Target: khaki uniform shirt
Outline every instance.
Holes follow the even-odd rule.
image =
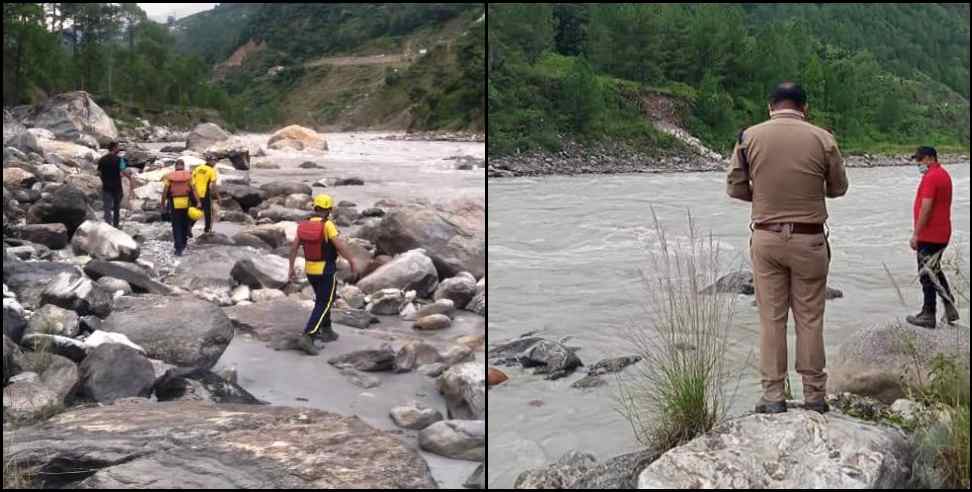
[[[842,197],[847,193],[849,185],[843,160],[835,139],[829,132],[807,122],[803,114],[793,109],[771,112],[771,119],[744,131],[733,153],[727,179],[727,191],[732,198],[752,202],[752,221],[757,224],[790,223],[823,224],[829,219],[825,199]],[[748,173],[741,158],[742,152],[748,158]]]

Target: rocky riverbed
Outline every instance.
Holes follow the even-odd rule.
[[[184,130],[151,127],[149,121],[120,135],[113,122],[83,91],[58,97],[41,107],[4,112],[3,193],[4,390],[3,395],[5,486],[81,486],[91,488],[157,484],[175,487],[283,487],[483,488],[485,451],[485,208],[484,145],[462,141],[428,142],[377,134],[321,135],[307,128],[287,127],[272,135],[231,135],[211,123]],[[317,345],[320,355],[306,355],[295,342],[313,307],[313,295],[305,279],[289,283],[286,257],[299,220],[310,214],[312,196],[326,189],[339,202],[333,217],[365,271],[352,274],[346,261],[340,260],[334,319],[339,341]],[[214,233],[204,235],[198,226],[185,257],[173,257],[171,225],[160,220],[161,179],[177,158],[197,166],[207,154],[219,160],[221,205]],[[105,142],[123,140],[130,163],[140,171],[124,207],[120,231],[101,222],[100,182],[94,165]]]
[[[727,161],[716,161],[696,154],[684,152],[659,155],[641,152],[618,145],[604,144],[584,145],[565,141],[563,150],[555,153],[533,152],[512,156],[490,157],[487,163],[487,173],[489,178],[503,178],[557,175],[638,174],[705,172],[725,172]],[[915,164],[906,156],[856,155],[846,157],[846,165],[851,168],[866,168],[907,166]],[[967,155],[947,155],[942,157],[942,164],[968,163]]]

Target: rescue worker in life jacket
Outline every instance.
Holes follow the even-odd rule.
[[[178,258],[182,256],[187,244],[190,221],[189,217],[190,199],[198,208],[202,207],[200,201],[192,189],[191,182],[191,173],[185,170],[185,163],[180,158],[175,165],[175,170],[162,178],[165,184],[162,196],[161,208],[165,210],[168,206],[172,223],[175,254]]]
[[[358,272],[357,263],[351,254],[333,222],[328,219],[333,207],[333,199],[326,195],[320,195],[314,198],[314,216],[299,224],[297,236],[292,245],[290,257],[290,280],[293,281],[296,275],[294,267],[299,248],[303,247],[306,264],[305,268],[308,280],[315,293],[315,307],[301,338],[301,348],[312,356],[319,353],[313,342],[315,337],[326,343],[336,341],[339,337],[333,330],[331,322],[331,311],[335,299],[337,282],[336,278],[338,254],[350,262],[352,274]]]

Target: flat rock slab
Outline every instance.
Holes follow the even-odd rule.
[[[899,431],[836,415],[820,415],[813,412],[792,410],[788,413],[774,416],[754,415],[730,421],[706,435],[663,455],[643,471],[639,479],[639,489],[784,489],[793,490],[816,489],[844,490],[853,489],[903,489],[910,476],[911,450],[905,436]]]
[[[270,302],[224,308],[224,312],[238,329],[253,334],[255,338],[265,342],[273,341],[280,338],[303,333],[312,310],[299,301],[287,298],[274,300]]]
[[[317,410],[245,405],[215,405],[199,402],[165,403],[109,406],[79,410],[54,417],[43,425],[3,432],[11,463],[34,480],[33,487],[54,486],[103,489],[116,488],[257,489],[343,488],[437,489],[426,462],[413,450],[407,449],[398,438],[372,428],[357,418],[348,418]]]

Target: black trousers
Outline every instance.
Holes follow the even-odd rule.
[[[120,190],[103,190],[102,194],[103,202],[103,214],[104,222],[111,224],[116,228],[119,228],[121,203],[123,196],[123,192]]]
[[[954,300],[947,278],[941,268],[941,259],[948,244],[919,243],[917,252],[918,266],[924,298],[923,308],[925,312],[936,313],[937,303],[937,296],[941,297],[945,305],[952,304]],[[936,281],[941,287],[940,291]]]
[[[308,281],[313,288],[316,296],[315,303],[315,307],[304,331],[304,335],[315,335],[323,329],[330,329],[332,324],[331,321],[331,313],[336,293],[336,265],[332,264],[328,264],[323,275],[307,275]]]
[[[174,246],[177,255],[181,255],[187,246],[190,221],[188,215],[188,209],[175,209],[169,201],[169,208],[172,224]]]

